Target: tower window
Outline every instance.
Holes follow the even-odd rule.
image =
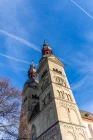
[[[46,105],[45,101],[45,97],[42,101],[42,106],[44,107]]]
[[[68,97],[67,95],[69,101],[72,101],[72,99],[70,95],[68,93]]]
[[[42,75],[41,78],[41,79],[47,74],[47,70],[45,70]]]
[[[32,99],[38,99],[40,98],[36,95],[32,95]]]
[[[85,117],[88,117],[90,115],[87,113],[86,112]]]
[[[54,71],[55,71],[54,67],[53,70]]]
[[[37,135],[36,132],[36,128],[34,124],[32,127],[32,140],[36,140]]]
[[[53,68],[53,72],[54,71],[62,75],[62,72],[56,68],[57,69]]]
[[[27,99],[27,98],[26,96],[24,99],[24,103]]]
[[[51,96],[51,92],[49,92],[47,96],[48,96],[48,101],[50,101],[52,97]]]

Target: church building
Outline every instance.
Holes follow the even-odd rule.
[[[42,58],[40,59],[39,64],[37,69],[37,71],[33,62],[32,63],[28,72],[28,79],[24,85],[24,87],[22,93],[22,103],[20,120],[18,140],[93,140],[93,114],[91,113],[80,110],[79,109],[76,102],[70,86],[65,72],[64,69],[64,64],[54,55],[51,47],[45,42],[44,42],[42,50]],[[37,74],[38,76],[38,81],[37,78]]]

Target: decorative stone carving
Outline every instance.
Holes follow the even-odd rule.
[[[59,94],[59,98],[70,101],[72,101],[71,95],[68,94],[63,91],[61,91],[57,90],[57,91]]]
[[[75,140],[75,139],[74,135],[70,132],[67,132],[65,136],[65,140]]]
[[[85,140],[84,136],[83,135],[79,133],[77,138],[79,139],[77,140]]]
[[[69,104],[68,102],[67,107],[69,107],[73,109],[75,109],[75,106],[73,104]]]
[[[75,105],[72,104],[64,101],[62,101],[60,99],[59,103],[61,108],[62,105],[68,108],[74,109],[75,110],[76,109]]]
[[[53,68],[53,71],[59,73],[57,74],[61,74],[62,76],[62,72],[56,68]]]
[[[66,122],[70,122],[68,114],[68,111],[66,107],[62,106],[61,105],[60,116],[60,121]]]
[[[66,107],[67,106],[66,102],[59,101],[60,108],[62,105]]]
[[[64,128],[71,129],[73,129],[73,127],[69,125],[64,125]]]
[[[55,76],[55,78],[56,82],[60,85],[62,85],[66,87],[66,83],[64,79],[60,77]]]
[[[74,109],[70,109],[70,113],[68,114],[70,114],[71,122],[74,124],[78,124],[79,126],[79,121],[76,111]]]
[[[42,93],[48,86],[49,84],[49,78],[45,78],[47,79],[43,80],[43,82],[41,86]]]

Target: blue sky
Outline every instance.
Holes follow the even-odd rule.
[[[41,57],[40,49],[41,50],[44,39],[46,39],[49,44],[52,48],[55,55],[60,58],[61,61],[66,64],[65,70],[72,89],[76,100],[78,104],[80,109],[82,109],[93,112],[93,1],[91,0],[57,0],[59,1],[53,0],[49,1],[39,0],[14,0],[16,1],[10,0],[0,0],[0,75],[3,76],[9,77],[15,86],[22,89],[24,83],[27,79],[27,73],[29,66],[33,58],[36,65]]]

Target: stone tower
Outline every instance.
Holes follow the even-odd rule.
[[[29,71],[30,74],[29,79],[26,83],[24,87],[23,93],[24,103],[22,104],[26,104],[28,105],[24,105],[26,111],[25,115],[29,123],[29,127],[31,131],[29,139],[34,140],[89,140],[88,136],[87,135],[86,130],[83,124],[82,120],[78,107],[76,103],[69,84],[64,70],[64,64],[55,56],[54,56],[51,48],[45,41],[43,46],[42,53],[42,57],[39,63],[39,65],[37,71],[39,78],[39,82],[35,81],[36,75],[35,66]]]
[[[23,91],[21,95],[22,95],[22,102],[21,113],[20,118],[19,133],[18,140],[31,140],[31,128],[29,124],[30,119],[35,115],[33,114],[39,113],[39,91],[38,93],[39,89],[38,82],[36,79],[36,71],[33,61],[32,64],[31,63],[30,68],[28,72],[28,78],[29,78],[24,85],[24,87]]]

